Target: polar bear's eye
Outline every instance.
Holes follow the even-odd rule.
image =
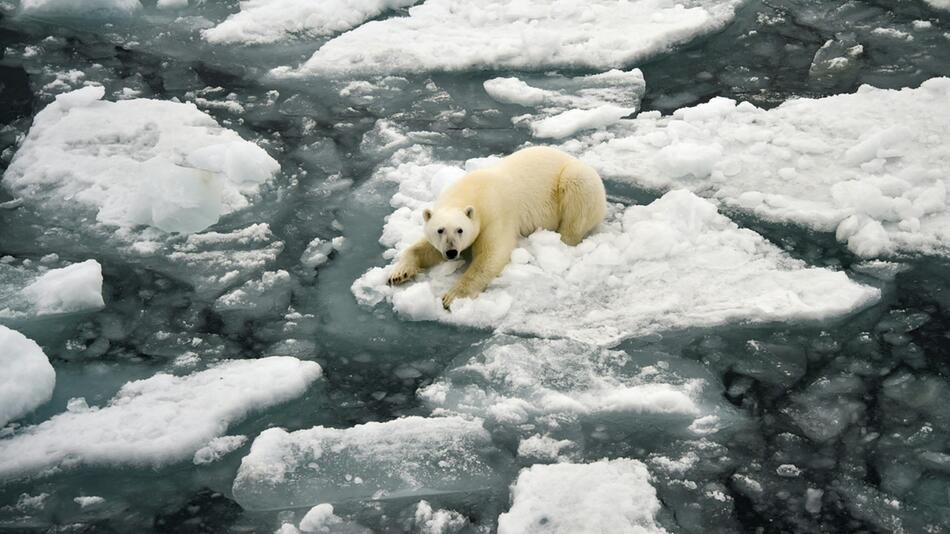
[[[444,232],[444,228],[439,228],[437,231],[438,234],[443,234]]]
[[[463,231],[460,227],[457,231],[458,234],[462,234],[463,232]]]

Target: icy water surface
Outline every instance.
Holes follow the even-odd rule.
[[[943,1],[775,1],[497,2],[408,1],[308,2],[0,0],[0,424],[0,532],[629,532],[944,532],[950,529],[950,267],[946,188],[950,185],[950,134],[940,127],[950,108],[950,10]],[[604,226],[576,249],[543,231],[521,241],[509,267],[482,297],[444,312],[437,302],[461,266],[445,264],[405,289],[384,284],[393,257],[421,234],[421,210],[448,182],[528,143],[557,145],[601,168],[612,207]]]

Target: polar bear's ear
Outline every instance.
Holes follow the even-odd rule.
[[[423,218],[424,222],[428,222],[433,214],[429,208],[425,208],[422,213]]]
[[[468,218],[472,219],[474,216],[475,211],[473,206],[467,206],[465,210],[465,214]]]

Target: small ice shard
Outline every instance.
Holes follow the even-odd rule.
[[[325,0],[318,2],[291,0],[241,0],[239,11],[214,27],[202,31],[202,36],[210,43],[266,44],[293,39],[309,39],[344,32],[380,15],[385,11],[411,6],[420,0]]]
[[[352,75],[356,74],[484,69],[542,69],[554,67],[608,69],[632,64],[699,36],[721,28],[731,21],[740,0],[705,0],[688,5],[644,0],[621,2],[607,0],[587,1],[571,0],[559,2],[556,7],[542,0],[495,1],[474,3],[463,0],[429,0],[409,9],[409,16],[369,22],[329,41],[298,69],[282,68],[275,71],[276,75]]]
[[[536,465],[522,470],[511,489],[512,503],[510,510],[500,515],[498,522],[498,534],[573,534],[581,532],[633,532],[645,534],[657,534],[666,532],[658,523],[656,517],[661,508],[655,489],[650,483],[650,475],[645,466],[637,460],[621,458],[613,460],[603,460],[587,464],[570,464]]]
[[[146,99],[133,99],[114,102],[103,101],[104,89],[99,86],[89,86],[59,96],[35,117],[31,128],[4,175],[3,186],[24,200],[25,204],[51,216],[72,216],[77,218],[91,212],[100,223],[123,228],[146,225],[168,232],[191,233],[200,231],[217,222],[220,217],[248,206],[260,187],[280,169],[279,164],[261,148],[220,125],[192,104]]]
[[[77,496],[72,500],[81,506],[80,507],[84,509],[89,507],[96,506],[105,502],[105,498],[98,496]]]
[[[242,419],[252,412],[272,406],[302,395],[322,374],[319,364],[288,357],[271,357],[254,360],[235,360],[223,362],[203,371],[180,377],[162,373],[125,384],[104,407],[89,407],[83,402],[70,402],[70,409],[42,423],[17,430],[12,437],[0,439],[0,479],[18,478],[83,465],[106,466],[160,466],[187,459],[213,438],[223,434],[231,424]]]
[[[413,518],[413,523],[420,534],[450,534],[462,531],[466,527],[470,525],[467,517],[453,510],[438,509],[434,510],[431,504],[427,500],[422,500],[417,504]]]
[[[904,252],[950,255],[950,210],[946,201],[950,180],[945,170],[950,164],[950,108],[944,104],[950,96],[950,78],[932,78],[916,88],[893,90],[862,86],[856,92],[817,99],[806,98],[792,99],[773,109],[766,110],[720,97],[694,107],[678,109],[671,117],[646,112],[610,127],[608,133],[588,136],[564,145],[608,178],[629,181],[650,189],[665,190],[685,187],[727,207],[741,210],[770,221],[796,223],[817,231],[832,232],[857,255],[870,258]],[[840,45],[841,54],[859,54],[854,48]],[[683,157],[694,160],[687,166]]]
[[[440,298],[463,272],[461,262],[443,263],[404,286],[388,287],[387,268],[372,268],[352,284],[352,292],[363,305],[373,306],[387,300],[401,316],[414,320],[434,320],[545,337],[565,337],[600,345],[611,345],[627,338],[678,328],[715,326],[732,322],[815,320],[851,313],[879,299],[880,290],[854,282],[843,272],[809,267],[750,230],[741,228],[717,211],[715,205],[685,190],[672,191],[648,205],[611,206],[604,222],[576,248],[565,245],[554,231],[538,231],[520,240],[505,270],[475,299],[458,299],[449,313],[443,309]],[[422,209],[435,199],[442,188],[465,173],[459,166],[433,162],[429,151],[408,148],[393,154],[399,165],[380,168],[375,181],[392,180],[400,185],[390,204],[396,209],[387,219],[379,242],[390,248],[383,256],[392,259],[422,235]]]
[[[51,399],[56,380],[56,374],[43,350],[33,341],[16,331],[0,325],[0,393],[0,427],[29,413]]]
[[[566,138],[581,130],[603,128],[636,111],[645,89],[645,83],[640,69],[622,71],[614,69],[600,74],[569,78],[556,75],[529,78],[531,85],[517,78],[492,78],[483,83],[486,92],[496,101],[537,108],[535,113],[512,118],[516,124],[527,123],[535,137],[546,138]]]
[[[194,465],[202,465],[212,463],[243,446],[247,440],[247,436],[243,435],[234,435],[232,436],[222,436],[214,438],[205,446],[194,453],[193,460]]]
[[[242,462],[233,486],[235,499],[247,510],[282,509],[350,499],[384,499],[483,489],[494,481],[495,475],[491,461],[496,452],[480,420],[457,417],[426,418],[412,416],[381,423],[368,423],[344,429],[318,427],[290,432],[277,428],[268,429],[257,437]]]
[[[100,264],[93,259],[59,268],[37,271],[33,266],[6,264],[0,264],[0,319],[21,321],[44,316],[82,313],[101,309],[104,305],[102,293],[103,278]]]

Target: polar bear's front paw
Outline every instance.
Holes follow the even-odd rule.
[[[400,285],[412,279],[419,271],[418,269],[411,265],[400,263],[392,270],[387,283],[392,286]]]
[[[442,297],[442,301],[444,309],[450,310],[451,305],[456,299],[463,298],[468,298],[473,296],[466,289],[462,288],[456,286],[450,290]]]

